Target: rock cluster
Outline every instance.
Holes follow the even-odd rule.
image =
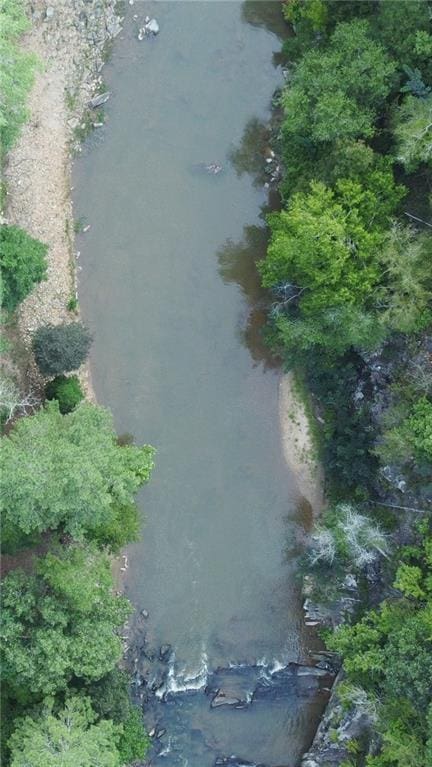
[[[371,713],[365,710],[359,705],[342,705],[339,694],[339,687],[343,677],[343,671],[341,671],[336,679],[328,706],[322,719],[311,747],[307,753],[302,757],[301,767],[339,767],[350,760],[350,744],[359,738],[363,739],[370,734],[373,721]]]

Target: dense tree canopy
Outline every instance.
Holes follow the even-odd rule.
[[[371,39],[369,24],[364,21],[357,20],[338,25],[325,51],[313,50],[304,55],[296,68],[289,87],[284,91],[283,102],[285,117],[283,128],[287,141],[290,134],[299,135],[314,142],[331,142],[343,138],[367,137],[373,135],[377,109],[383,102],[391,88],[396,67],[380,44]]]
[[[111,522],[118,513],[118,508],[113,512],[114,505],[130,504],[138,488],[149,479],[153,463],[153,448],[146,446],[118,445],[111,416],[107,410],[85,403],[63,417],[54,401],[34,415],[19,421],[9,435],[3,438],[1,457],[0,488],[4,506],[4,521],[6,525],[16,526],[25,533],[61,527],[75,537],[82,537],[87,530],[93,530]]]
[[[122,764],[117,747],[120,729],[108,720],[97,721],[89,700],[83,697],[73,697],[67,700],[63,710],[56,714],[47,707],[37,719],[28,716],[20,721],[10,740],[11,754],[11,767],[65,767],[118,767]]]
[[[107,556],[89,547],[73,546],[58,553],[51,553],[39,561],[34,575],[27,575],[20,571],[14,571],[4,579],[2,597],[2,655],[1,672],[3,681],[16,696],[25,700],[33,696],[42,697],[64,689],[73,676],[88,680],[99,679],[112,670],[121,657],[121,641],[115,632],[124,622],[129,612],[128,600],[113,595],[109,560]]]
[[[409,94],[396,112],[394,131],[397,144],[396,153],[397,160],[409,170],[414,170],[422,163],[432,163],[432,94],[425,98],[418,98]]]

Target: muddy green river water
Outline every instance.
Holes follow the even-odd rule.
[[[104,74],[112,95],[106,107],[106,125],[95,133],[74,166],[75,216],[92,225],[87,234],[79,236],[79,296],[84,318],[95,336],[90,363],[98,401],[112,409],[117,430],[157,447],[156,466],[151,482],[138,498],[144,519],[142,541],[129,547],[125,591],[138,610],[147,609],[147,642],[157,648],[164,642],[173,645],[165,684],[166,700],[149,704],[147,717],[168,730],[160,742],[156,764],[210,767],[217,757],[235,755],[251,762],[294,767],[311,740],[324,697],[298,685],[243,709],[211,708],[203,689],[216,668],[261,669],[271,682],[271,673],[308,655],[296,569],[300,519],[296,483],[283,460],[278,418],[279,369],[264,351],[260,333],[264,309],[254,264],[265,252],[263,213],[269,194],[244,167],[255,166],[259,153],[255,139],[270,116],[271,96],[283,79],[275,60],[283,26],[278,2],[134,2]],[[139,41],[136,35],[147,14],[158,19],[160,35]],[[216,175],[203,166],[214,163],[223,167]]]

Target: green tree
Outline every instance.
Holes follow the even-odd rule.
[[[105,677],[98,681],[86,686],[86,694],[91,695],[92,707],[100,717],[111,719],[114,723],[123,725],[118,747],[121,756],[122,764],[128,764],[144,758],[149,746],[149,739],[143,725],[142,713],[139,708],[132,704],[129,697],[130,679],[127,674],[116,667]]]
[[[271,235],[266,258],[259,266],[264,287],[273,289],[279,298],[275,319],[279,340],[286,349],[309,349],[320,346],[339,353],[351,345],[369,347],[381,340],[384,333],[372,314],[374,306],[373,295],[380,278],[379,254],[383,239],[381,227],[401,195],[389,174],[376,173],[376,190],[347,179],[338,181],[335,192],[320,183],[312,182],[310,194],[300,193],[293,196],[287,209],[269,216]],[[387,191],[383,190],[383,180],[391,181]]]
[[[76,376],[65,377],[67,376],[58,376],[49,382],[45,388],[45,393],[48,400],[56,399],[59,404],[59,409],[62,414],[70,413],[75,408],[84,397],[79,380]]]
[[[38,367],[42,374],[48,376],[57,376],[78,369],[87,357],[92,338],[87,328],[79,322],[74,322],[57,326],[49,325],[40,327],[33,336],[33,350]]]
[[[65,767],[118,767],[122,764],[117,747],[120,729],[108,720],[97,721],[88,698],[72,697],[66,701],[64,709],[57,714],[47,707],[37,719],[28,716],[19,721],[16,729],[10,738],[11,758],[11,767]]]
[[[428,3],[421,0],[399,0],[395,3],[385,0],[374,5],[370,19],[373,36],[399,64],[399,68],[407,65],[411,67],[419,67],[426,78],[430,77],[431,72],[430,65],[431,45],[429,8]]]
[[[106,555],[94,549],[75,545],[57,554],[52,553],[38,561],[35,575],[27,575],[16,569],[4,579],[2,598],[2,655],[1,672],[3,681],[18,699],[41,698],[65,689],[72,677],[87,680],[98,680],[113,669],[120,658],[122,650],[121,641],[115,632],[124,622],[130,610],[129,604],[125,598],[114,596],[110,562]]]
[[[377,294],[377,306],[380,311],[381,321],[393,330],[405,333],[411,333],[427,327],[432,319],[431,301],[432,297],[432,275],[430,267],[432,255],[432,238],[427,234],[418,234],[411,228],[394,223],[385,237],[380,257],[383,269],[381,277],[381,287]]]
[[[0,0],[0,92],[3,96],[0,100],[0,162],[2,151],[8,151],[18,136],[21,127],[27,117],[26,99],[34,80],[34,72],[36,64],[36,57],[20,48],[17,41],[29,26],[24,11],[24,5],[23,0]]]
[[[46,278],[47,265],[46,260],[47,246],[28,235],[25,231],[14,226],[1,226],[0,231],[0,259],[1,285],[1,306],[12,312],[16,307],[30,292],[35,284]]]
[[[150,745],[150,740],[144,729],[142,718],[142,714],[137,707],[131,706],[128,717],[124,723],[118,746],[122,764],[129,764],[145,757]]]
[[[285,117],[283,126],[284,140],[288,141],[292,134],[310,139],[313,143],[330,142],[344,138],[369,137],[373,135],[377,109],[381,106],[390,91],[396,66],[387,55],[382,46],[371,39],[368,22],[356,20],[349,23],[338,24],[325,51],[312,50],[305,54],[298,65],[290,82],[283,94],[283,104]]]
[[[432,463],[432,402],[424,395],[410,406],[408,413],[394,426],[384,431],[382,443],[378,449],[379,455],[385,460],[414,461],[428,464]]]
[[[82,537],[87,531],[111,524],[118,515],[118,506],[130,504],[138,488],[149,480],[153,464],[154,449],[148,446],[118,445],[113,427],[112,417],[107,410],[85,403],[64,417],[60,414],[57,403],[53,402],[33,416],[18,421],[9,435],[3,438],[1,455],[0,489],[4,506],[3,520],[6,525],[18,528],[24,532],[61,528],[75,537]]]
[[[371,292],[378,278],[376,252],[380,239],[364,227],[357,209],[347,211],[332,191],[320,183],[312,183],[310,194],[299,193],[293,197],[287,210],[269,216],[271,236],[266,259],[260,266],[264,287],[275,287],[289,283],[299,290],[298,302],[303,315],[310,316],[325,308],[361,303]]]
[[[417,98],[412,95],[408,95],[400,107],[396,110],[393,129],[396,141],[396,159],[409,171],[413,171],[422,163],[432,163],[432,94],[425,98]]]

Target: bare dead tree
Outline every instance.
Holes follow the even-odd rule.
[[[33,411],[40,404],[40,400],[35,393],[31,390],[25,393],[21,392],[19,388],[11,378],[4,377],[0,377],[0,412],[2,412],[6,423],[10,422],[14,417],[19,416],[26,415]]]

